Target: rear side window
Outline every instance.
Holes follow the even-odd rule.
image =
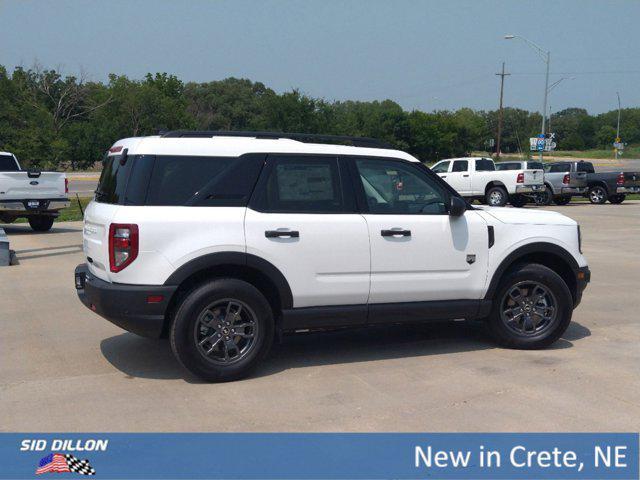
[[[520,168],[520,164],[518,163],[496,163],[495,166],[496,170],[500,171],[511,170],[519,170]]]
[[[467,172],[468,170],[468,161],[464,160],[459,160],[461,161],[454,161],[453,163],[452,172]]]
[[[18,166],[15,161],[13,156],[9,155],[0,155],[0,171],[5,172],[10,172],[19,171]]]
[[[488,159],[478,159],[480,160],[476,160],[475,167],[476,171],[495,171],[495,165],[493,161]]]
[[[567,163],[562,163],[558,164],[554,164],[550,165],[548,169],[549,173],[560,173],[569,172],[570,170],[570,165]]]
[[[345,200],[343,194],[342,181],[337,158],[313,156],[309,157],[285,156],[270,156],[268,161],[269,167],[257,193],[255,205],[256,209],[269,212],[304,213],[338,213],[348,211],[354,211],[354,206],[351,200]]]
[[[147,194],[146,205],[178,206],[182,205],[205,206],[242,206],[246,205],[263,163],[264,155],[247,155],[239,157],[166,156],[156,156]]]
[[[239,157],[167,156],[141,155],[129,155],[123,163],[123,156],[106,156],[96,196],[97,202],[132,205],[167,206],[242,206],[246,205],[264,162],[265,154],[254,155],[249,154]]]
[[[579,162],[575,165],[577,165],[576,169],[578,172],[595,173],[595,171],[592,163],[590,162]]]

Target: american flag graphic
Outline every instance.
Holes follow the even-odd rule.
[[[46,473],[56,473],[75,472],[84,475],[95,475],[95,471],[90,465],[88,460],[78,460],[75,456],[68,454],[52,453],[41,459],[35,473],[38,475]]]

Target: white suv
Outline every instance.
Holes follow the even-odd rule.
[[[275,336],[284,332],[377,324],[454,319],[483,320],[500,344],[521,348],[539,348],[551,344],[565,332],[591,274],[580,251],[580,231],[576,222],[560,213],[471,206],[435,174],[410,155],[368,139],[295,134],[176,131],[157,136],[119,140],[107,153],[96,197],[85,212],[83,240],[87,263],[77,267],[75,280],[80,298],[91,310],[131,332],[150,337],[169,337],[176,357],[189,371],[212,382],[243,378],[265,357]]]

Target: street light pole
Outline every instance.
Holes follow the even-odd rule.
[[[615,92],[617,93],[618,105],[617,127],[616,132],[616,143],[618,143],[620,138],[620,124],[621,104],[620,99],[619,92]],[[618,149],[617,147],[613,150],[615,150],[615,159],[618,160]]]
[[[545,85],[544,97],[542,113],[542,118],[541,133],[543,139],[545,134],[547,104],[549,89],[549,79],[550,57],[550,51],[546,51],[540,46],[524,37],[517,35],[505,35],[504,38],[508,40],[517,38],[522,40],[536,50],[546,64]],[[543,149],[540,152],[540,161],[543,161]]]

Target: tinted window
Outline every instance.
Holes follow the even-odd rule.
[[[579,162],[575,165],[577,165],[576,169],[578,172],[595,173],[595,171],[592,163],[590,162]]]
[[[567,163],[561,163],[557,164],[553,164],[549,166],[548,171],[551,173],[560,173],[569,172],[570,170],[570,165]]]
[[[246,205],[263,163],[264,155],[248,155],[239,157],[166,156],[156,156],[150,181],[146,201],[146,205],[175,205],[212,206],[242,206]]]
[[[449,161],[445,161],[435,165],[432,169],[432,171],[436,173],[446,173],[448,170],[450,162]]]
[[[337,213],[347,211],[354,211],[352,203],[343,199],[341,180],[337,159],[333,157],[316,157],[270,156],[268,160],[269,166],[266,179],[261,185],[261,189],[257,196],[257,205],[260,210],[275,212],[320,213]]]
[[[468,161],[464,160],[465,161],[454,161],[453,163],[452,172],[464,172],[468,171]]]
[[[0,155],[0,171],[9,172],[18,171],[18,167],[15,160],[14,160],[13,156],[9,155]]]
[[[447,192],[436,181],[424,172],[404,162],[392,160],[356,160],[356,164],[363,186],[370,214],[442,214],[446,213]]]
[[[496,170],[500,171],[509,170],[519,170],[520,168],[520,163],[516,163],[510,162],[512,163],[508,163],[504,162],[506,163],[499,163],[495,164],[495,166]]]
[[[529,169],[535,169],[542,170],[544,166],[543,165],[542,163],[538,162],[528,162],[527,167]]]
[[[96,193],[95,199],[99,202],[116,204],[123,203],[129,174],[135,161],[135,156],[128,156],[125,158],[121,155],[105,155],[103,162],[103,167]]]
[[[495,165],[493,161],[488,159],[478,159],[480,160],[476,160],[475,167],[476,171],[495,171]]]

